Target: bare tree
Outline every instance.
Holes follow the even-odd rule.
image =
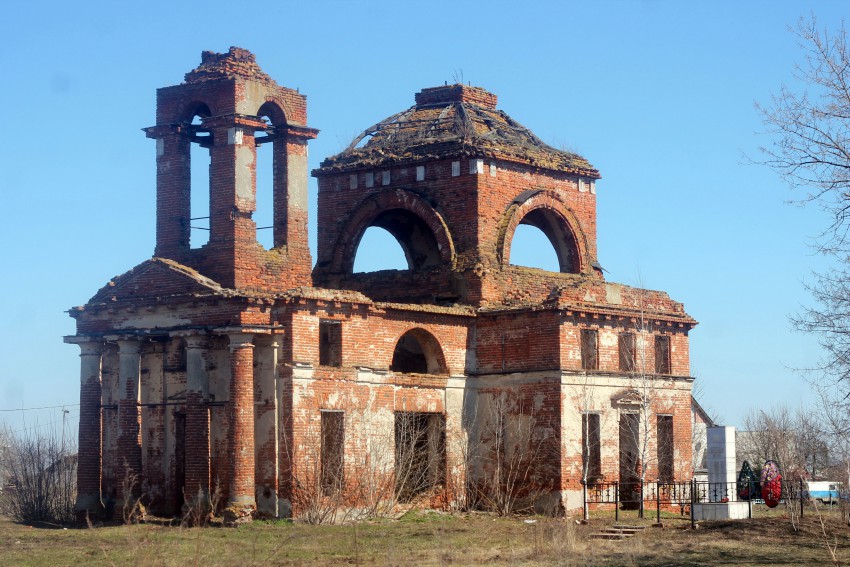
[[[850,391],[850,305],[850,245],[847,238],[850,227],[850,51],[844,26],[832,33],[818,27],[816,19],[800,19],[795,31],[804,54],[804,61],[796,67],[795,79],[804,86],[799,91],[784,85],[768,105],[759,107],[768,132],[773,138],[773,145],[761,149],[765,158],[761,161],[772,168],[793,187],[806,191],[801,203],[816,203],[829,217],[829,224],[816,241],[817,249],[835,260],[834,267],[825,273],[815,275],[814,281],[808,288],[816,303],[792,319],[798,329],[816,335],[825,353],[816,378],[841,391],[832,400],[847,409]]]
[[[766,410],[750,410],[744,420],[745,431],[740,433],[738,447],[740,461],[747,460],[756,468],[768,460],[779,461],[784,478],[814,478],[820,476],[830,463],[829,447],[826,434],[822,426],[822,419],[814,413],[812,408],[801,408],[794,412],[784,405],[778,405]]]
[[[508,515],[524,510],[531,510],[541,503],[543,496],[554,489],[552,478],[553,459],[555,438],[535,412],[533,401],[515,392],[503,391],[488,393],[478,428],[481,448],[477,451],[481,468],[477,486],[478,496],[484,505],[500,515]]]
[[[54,429],[40,432],[36,425],[24,431],[16,433],[6,429],[0,435],[0,460],[0,468],[8,475],[7,486],[0,487],[0,512],[19,522],[38,522],[60,524],[69,524],[75,521],[76,480],[77,458],[74,446],[66,440]]]

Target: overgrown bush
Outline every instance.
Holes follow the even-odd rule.
[[[77,458],[75,447],[71,441],[65,440],[55,429],[45,433],[36,426],[22,432],[14,433],[7,427],[0,431],[0,468],[5,478],[5,485],[0,493],[0,513],[22,523],[39,523],[69,524],[75,521],[74,505],[76,498],[76,480]]]

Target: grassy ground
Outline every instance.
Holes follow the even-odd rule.
[[[689,530],[690,523],[668,514],[662,528],[648,528],[631,540],[620,542],[590,539],[591,534],[613,523],[613,519],[597,513],[586,526],[571,520],[540,518],[496,518],[482,514],[446,515],[431,512],[411,513],[400,520],[347,526],[312,526],[282,522],[257,522],[237,528],[183,529],[159,523],[79,529],[53,529],[24,526],[0,518],[0,565],[157,565],[187,567],[194,565],[452,565],[504,564],[541,565],[802,565],[833,564],[826,544],[837,545],[837,555],[842,564],[850,564],[850,531],[835,512],[823,514],[826,537],[816,515],[807,512],[800,530],[795,533],[788,518],[779,513],[768,514],[758,511],[756,519],[733,522],[703,522],[697,530]]]

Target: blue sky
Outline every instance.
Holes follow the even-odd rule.
[[[783,82],[793,86],[792,68],[802,55],[788,27],[813,12],[821,25],[835,30],[849,10],[840,2],[455,2],[186,2],[17,2],[3,7],[0,106],[6,110],[0,145],[0,187],[6,212],[0,226],[3,314],[0,330],[0,409],[68,404],[70,425],[77,416],[79,373],[78,348],[61,342],[75,327],[66,309],[86,302],[104,282],[151,256],[154,244],[154,145],[139,129],[154,124],[155,88],[174,84],[199,63],[201,50],[225,51],[232,44],[252,50],[262,68],[280,83],[307,93],[309,124],[322,132],[310,146],[310,168],[342,149],[364,128],[411,105],[416,91],[460,78],[498,94],[499,106],[550,144],[582,153],[602,172],[597,184],[599,257],[609,280],[666,290],[701,323],[691,334],[692,373],[703,383],[702,401],[730,425],[740,425],[747,408],[785,402],[793,407],[812,396],[794,368],[816,365],[820,353],[813,339],[793,332],[787,318],[809,300],[802,283],[826,265],[807,245],[828,222],[819,210],[786,204],[795,196],[769,169],[747,163],[767,143],[754,102],[766,102]],[[37,412],[0,412],[0,417],[20,428],[62,420],[60,408]],[[311,180],[311,243],[315,244],[315,182]],[[377,241],[358,262],[388,255]]]

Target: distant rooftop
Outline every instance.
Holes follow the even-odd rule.
[[[578,174],[599,179],[599,172],[582,156],[556,149],[544,143],[529,130],[497,108],[497,96],[482,88],[460,84],[453,84],[424,89],[415,95],[415,105],[382,121],[367,129],[342,152],[323,161],[317,174],[363,167],[375,167],[391,162],[417,162],[457,156],[490,157],[548,169]]]

